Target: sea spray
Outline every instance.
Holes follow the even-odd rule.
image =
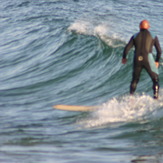
[[[108,125],[113,125],[114,123],[118,124],[116,123],[123,124],[121,123],[140,121],[140,122],[145,121],[152,119],[156,119],[162,117],[163,115],[162,111],[160,109],[163,105],[161,96],[159,100],[155,100],[150,96],[144,94],[142,95],[128,96],[128,95],[118,98],[114,98],[105,103],[103,103],[101,107],[96,111],[92,112],[86,119],[83,119],[78,122],[78,124],[86,128],[97,127]]]
[[[100,24],[96,24],[92,21],[91,23],[91,20],[77,20],[71,24],[68,28],[68,31],[71,32],[78,33],[76,34],[91,35],[99,38],[103,41],[108,45],[114,48],[121,47],[123,47],[125,44],[125,40],[120,34],[116,33],[112,30],[113,27],[105,22],[99,23]]]

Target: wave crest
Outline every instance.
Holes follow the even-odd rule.
[[[103,41],[110,46],[115,48],[118,47],[122,47],[126,44],[125,43],[120,35],[112,30],[111,25],[110,27],[107,23],[95,24],[88,21],[80,20],[77,21],[73,23],[68,27],[68,31],[73,32],[80,34],[88,35],[92,35],[96,37],[98,37]]]

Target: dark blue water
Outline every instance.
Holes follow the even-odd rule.
[[[145,2],[141,0],[136,1],[116,0],[92,0],[88,1],[84,0],[39,0],[35,1],[29,0],[1,0],[0,4],[0,53],[1,57],[0,62],[0,162],[5,163],[76,163],[95,163],[130,163],[163,162],[163,129],[162,125],[163,121],[163,91],[162,87],[163,79],[163,69],[161,64],[159,69],[160,75],[160,97],[158,101],[152,100],[152,83],[147,73],[143,70],[137,90],[137,93],[133,98],[128,95],[132,72],[132,64],[133,50],[130,51],[127,65],[121,65],[122,54],[124,47],[132,35],[139,31],[139,22],[143,19],[148,19],[151,24],[151,29],[158,37],[162,48],[163,48],[162,15],[163,2],[159,0]],[[96,111],[88,113],[61,111],[52,108],[57,104],[82,105],[101,105],[100,109]]]

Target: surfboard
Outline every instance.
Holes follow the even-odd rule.
[[[60,104],[62,105],[54,105],[53,108],[55,109],[67,111],[73,111],[84,112],[88,112],[93,111],[99,108],[101,106],[86,106],[72,105],[64,105]]]

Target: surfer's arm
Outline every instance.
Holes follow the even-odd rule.
[[[122,61],[123,60],[125,60],[128,53],[131,48],[133,47],[134,43],[133,38],[134,40],[134,36],[132,36],[128,43],[125,47],[123,53]]]
[[[161,55],[162,51],[160,46],[159,41],[156,35],[155,40],[155,41],[154,45],[156,49],[157,53],[156,57],[155,62],[159,62]]]

